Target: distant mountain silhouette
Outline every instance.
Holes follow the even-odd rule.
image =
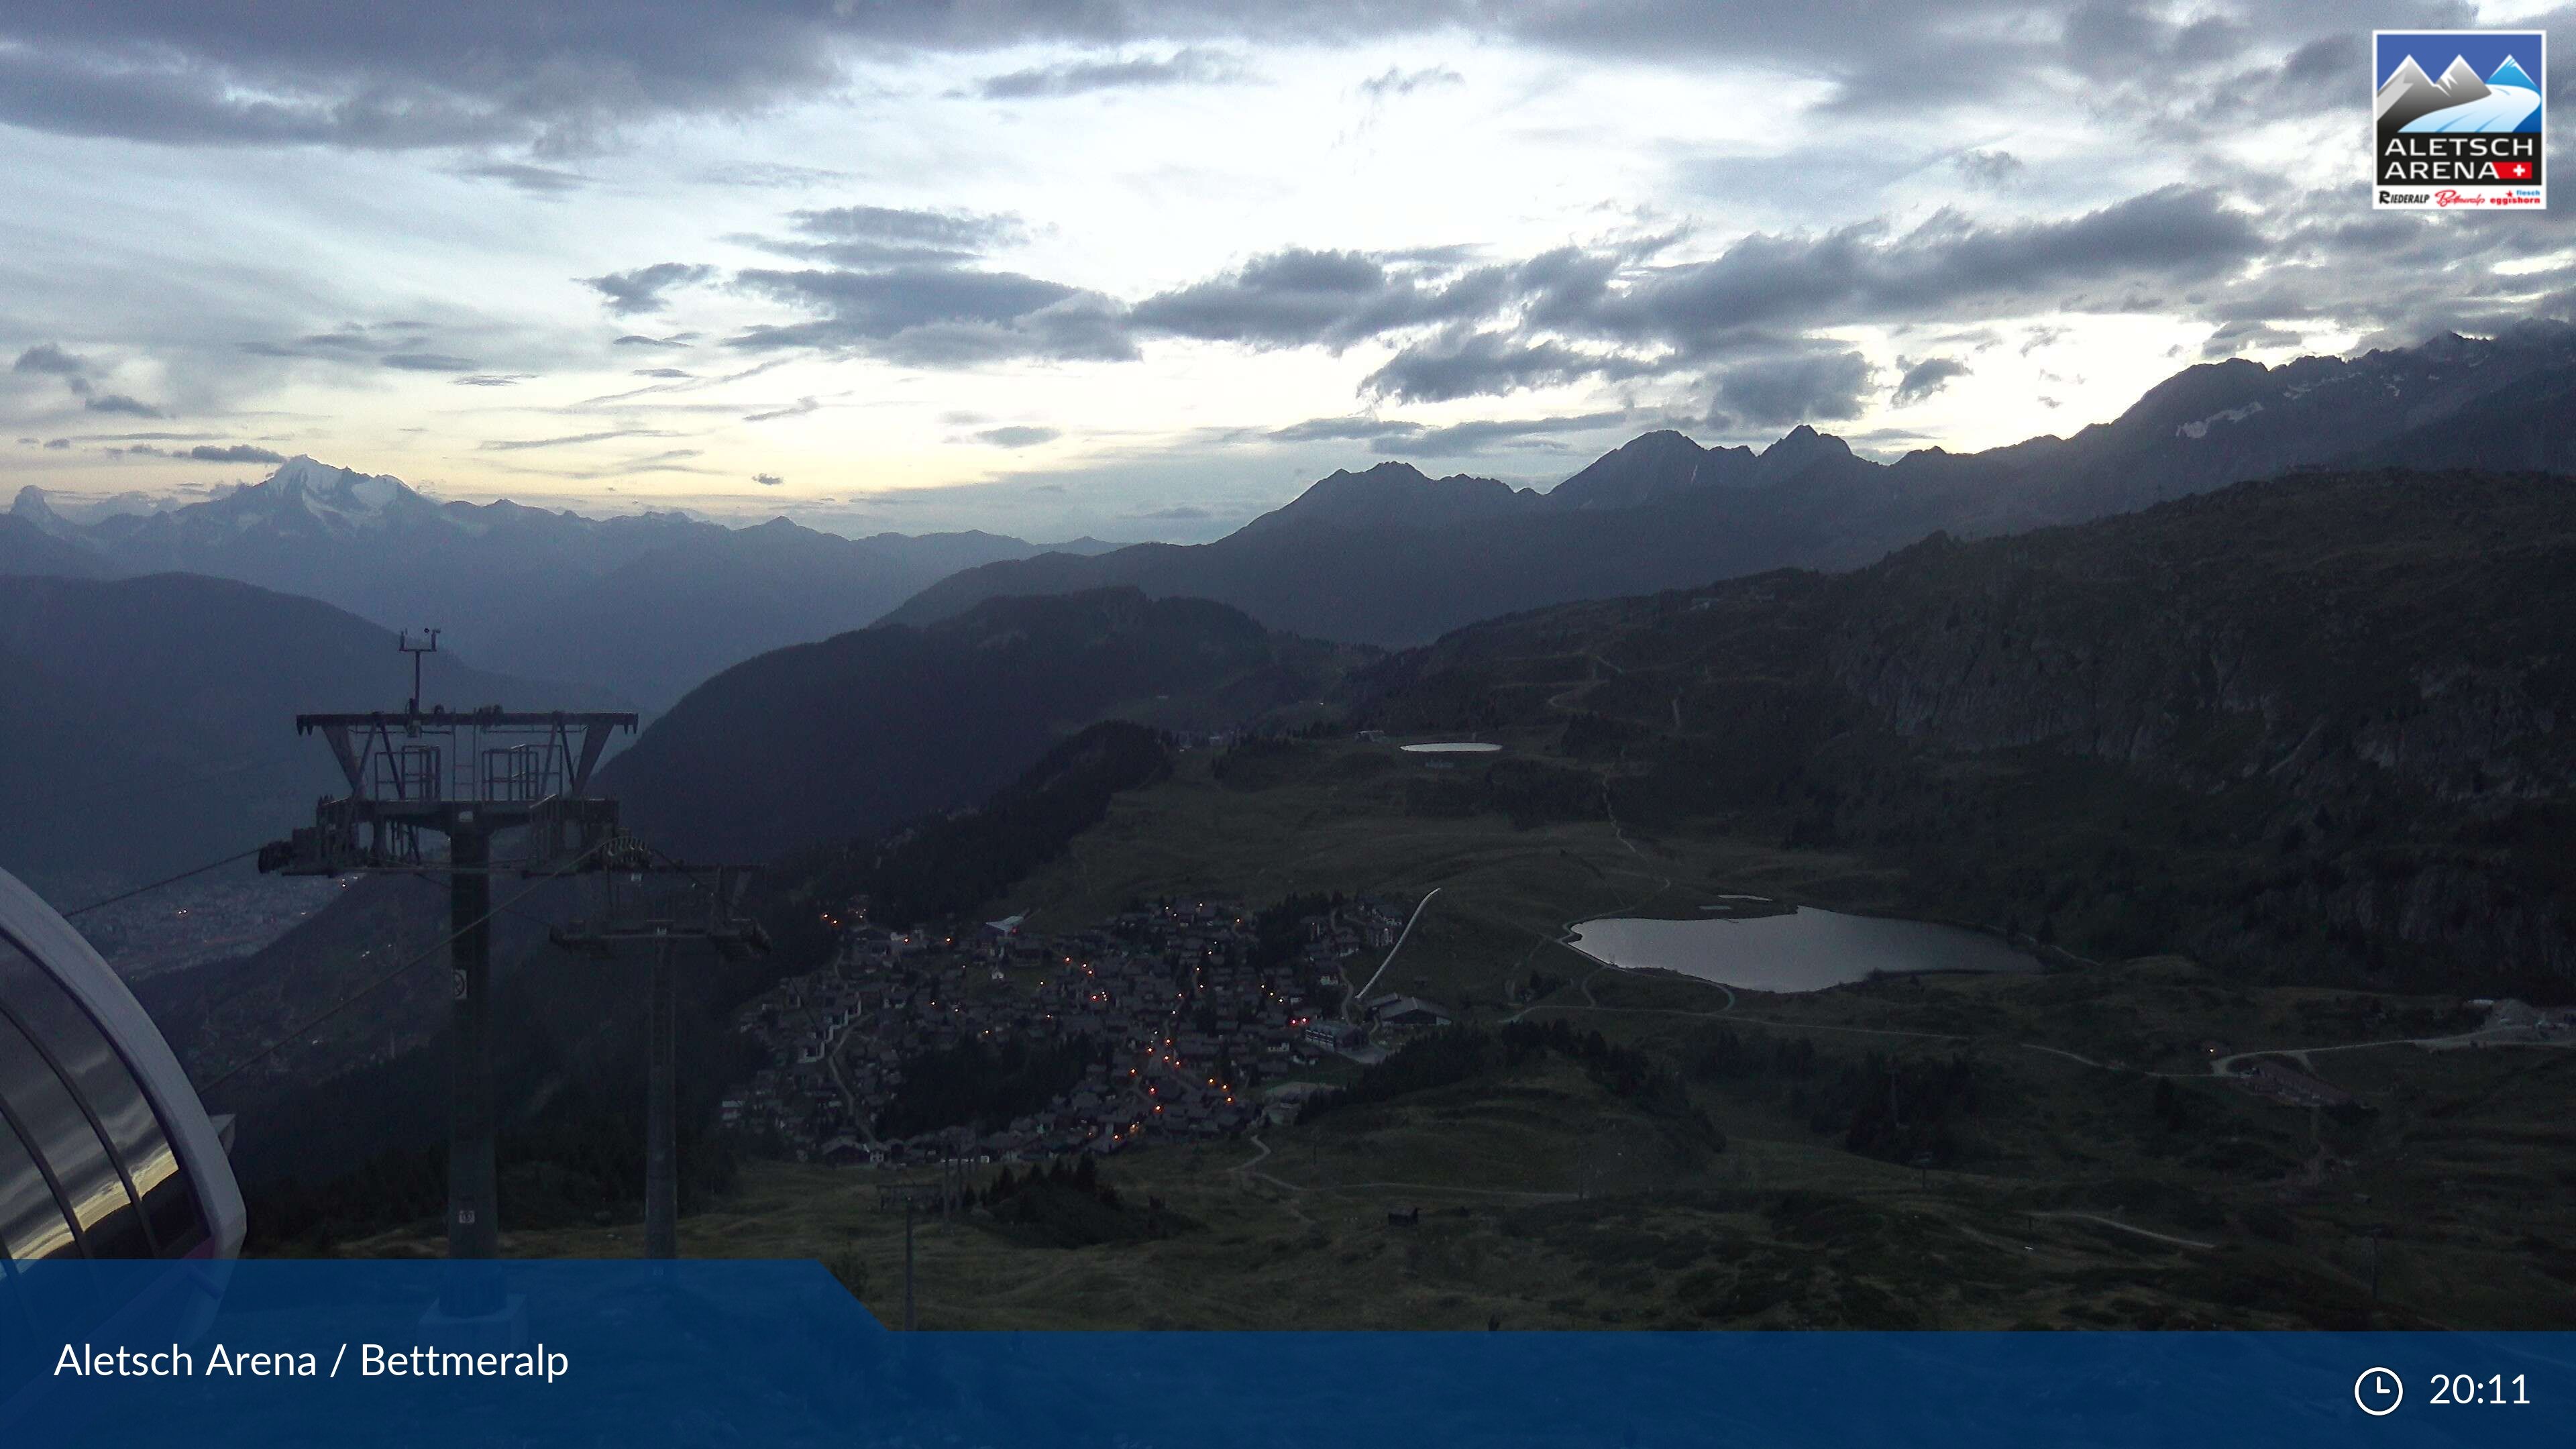
[[[2511,401],[2565,396],[2576,379],[2576,328],[2534,323],[2488,341],[2451,337],[2349,360],[2314,356],[2271,367],[2240,359],[2189,367],[2151,389],[2115,421],[1969,455],[1928,448],[1883,465],[1856,456],[1841,439],[1801,426],[1763,450],[1704,447],[1676,432],[1651,433],[1609,453],[1544,494],[1468,477],[1433,480],[1398,462],[1324,479],[1295,501],[1208,545],[1137,545],[1088,558],[1048,555],[969,568],[932,586],[887,616],[892,622],[931,623],[989,598],[1117,586],[1221,600],[1288,632],[1397,647],[1482,619],[1559,602],[1688,586],[1784,566],[1856,568],[1937,530],[1975,537],[2099,518],[2297,467],[2402,460],[2419,467],[2468,466],[2509,453],[2517,467],[2569,468],[2576,427],[2568,412]]]
[[[315,798],[345,790],[323,744],[294,734],[297,712],[401,708],[411,680],[391,631],[329,605],[224,580],[169,574],[111,581],[0,576],[0,864],[21,873],[105,872],[133,880],[188,868],[309,824]],[[445,651],[424,660],[424,701],[462,707],[537,700],[573,708],[611,703],[599,693],[523,681],[474,669]]]
[[[22,490],[0,535],[0,573],[132,575],[175,570],[229,578],[325,600],[392,628],[438,625],[474,656],[516,672],[605,686],[648,708],[660,707],[719,669],[764,650],[861,626],[953,570],[1039,551],[1021,540],[980,533],[847,539],[780,520],[737,530],[667,512],[600,519],[510,503],[435,502],[390,476],[364,474],[298,456],[263,481],[212,500],[157,513],[116,515],[76,524],[53,511],[39,488]],[[1107,547],[1083,539],[1062,547],[1076,552]]]
[[[1358,473],[1339,471],[1315,483],[1291,503],[1247,525],[1248,530],[1297,529],[1306,527],[1443,528],[1518,515],[1536,502],[1537,494],[1496,481],[1461,474],[1435,480],[1403,462],[1387,462]]]
[[[1768,448],[1704,447],[1680,432],[1665,430],[1647,433],[1611,452],[1544,493],[1527,492],[1532,512],[1605,511],[1646,507],[1690,498],[1706,502],[1731,490],[1739,492],[1784,482],[1819,465],[1838,466],[1853,458],[1846,441],[1801,424]]]
[[[1108,717],[1199,731],[1231,726],[1324,697],[1357,653],[1271,633],[1236,609],[1199,599],[1149,600],[1133,589],[1104,589],[1066,596],[994,600],[926,628],[886,625],[767,653],[725,671],[690,693],[599,775],[600,790],[620,797],[627,825],[662,847],[693,858],[760,860],[811,843],[860,839],[915,816],[975,806],[1068,734]]]

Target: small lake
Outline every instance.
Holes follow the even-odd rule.
[[[1963,928],[1927,922],[1860,916],[1802,907],[1779,914],[1688,920],[1605,918],[1578,923],[1570,944],[1603,963],[1629,969],[1660,968],[1744,989],[1783,993],[1810,992],[1866,979],[1869,975],[1941,972],[2037,972],[2042,963],[1997,938]]]
[[[1502,748],[1499,744],[1470,742],[1437,742],[1404,745],[1400,747],[1403,752],[1421,754],[1439,754],[1460,753],[1477,754],[1498,752]]]

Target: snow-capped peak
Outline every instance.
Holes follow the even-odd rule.
[[[2438,86],[2446,92],[2463,99],[2475,98],[2486,90],[2484,81],[2462,56],[2455,55],[2454,59],[2441,75]]]
[[[2491,86],[2510,86],[2536,90],[2537,85],[2512,55],[2508,55],[2486,81]]]
[[[300,455],[284,461],[267,480],[234,493],[229,501],[247,509],[236,516],[236,527],[248,527],[255,512],[274,517],[282,513],[301,512],[329,527],[344,529],[382,527],[398,502],[419,496],[392,475],[366,475]]]

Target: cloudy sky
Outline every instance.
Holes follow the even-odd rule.
[[[2202,359],[2347,351],[2568,312],[2576,296],[2575,196],[2547,215],[2373,215],[2365,188],[2369,29],[2522,24],[2576,58],[2576,5],[2310,3],[1418,3],[928,0],[454,0],[400,7],[327,0],[12,0],[0,22],[0,488],[191,498],[302,452],[449,495],[611,511],[680,505],[731,520],[780,514],[848,532],[979,527],[1032,537],[1211,538],[1331,470],[1388,458],[1544,485],[1649,427],[1757,445],[1804,420],[1884,457],[1929,444],[1975,449],[2111,418],[2158,378]],[[2576,105],[2561,62],[2545,80],[2555,108]]]

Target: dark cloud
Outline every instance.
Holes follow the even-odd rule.
[[[262,339],[240,343],[240,350],[255,355],[281,358],[336,357],[343,359],[375,353],[393,345],[367,336],[364,328],[351,327],[330,333],[310,334],[284,343]]]
[[[593,179],[578,172],[523,163],[493,162],[464,167],[458,174],[477,179],[497,180],[525,193],[549,196],[563,195],[590,185]]]
[[[144,0],[103,10],[75,0],[27,0],[0,19],[0,121],[50,131],[181,144],[326,144],[375,149],[511,143],[553,155],[593,147],[612,126],[657,115],[745,111],[840,84],[848,46],[890,42],[972,43],[1022,29],[1065,30],[1040,16],[946,17],[947,6],[844,6],[829,0],[788,0],[752,6],[630,5],[601,0],[459,0],[432,6],[390,8],[307,0],[248,6]]]
[[[1126,516],[1138,520],[1171,521],[1193,521],[1209,519],[1215,516],[1210,510],[1196,505],[1176,505],[1158,509],[1134,512]]]
[[[1203,339],[1243,342],[1261,346],[1344,346],[1389,331],[1475,317],[1489,313],[1509,297],[1509,273],[1501,266],[1454,271],[1390,264],[1389,259],[1365,253],[1291,248],[1252,259],[1232,273],[1148,298],[1135,306],[1130,319],[1138,328]]]
[[[2202,10],[2177,20],[2169,9],[2132,0],[2089,0],[2076,6],[2063,21],[2061,63],[2090,76],[2171,85],[2177,76],[2240,60],[2248,53],[2255,34],[2244,22],[2232,16]]]
[[[83,376],[92,369],[88,362],[65,351],[56,344],[48,342],[31,346],[20,353],[12,365],[12,372],[75,377]]]
[[[659,367],[653,368],[632,370],[634,376],[663,379],[689,379],[696,375],[683,369],[672,367]]]
[[[10,369],[13,373],[59,377],[73,396],[87,398],[93,390],[92,378],[97,369],[86,359],[67,352],[55,343],[48,342],[31,346],[20,353]]]
[[[599,148],[624,124],[680,113],[737,117],[846,88],[852,62],[1039,46],[1080,47],[1095,56],[996,76],[982,83],[993,94],[1046,95],[1198,78],[1234,46],[1337,45],[1465,33],[1576,58],[1799,71],[1833,86],[1828,110],[1921,118],[1943,109],[2040,89],[2043,78],[2071,71],[2094,82],[2087,103],[2116,75],[2175,91],[2351,27],[2344,8],[2310,0],[2247,8],[2245,16],[2066,0],[1951,0],[1943,5],[1892,7],[1875,0],[1813,0],[1797,5],[1673,5],[1667,0],[1433,0],[1393,7],[1376,0],[1298,0],[1218,6],[1195,0],[987,0],[971,4],[780,0],[754,5],[631,5],[604,0],[460,0],[409,8],[298,0],[252,6],[165,0],[21,0],[0,14],[0,121],[56,132],[186,144],[335,145],[369,148],[479,146],[543,161]],[[2471,23],[2475,12],[2455,2],[2414,8],[2409,21]]]
[[[925,245],[976,252],[1020,238],[1026,227],[1016,216],[958,211],[921,210],[861,205],[802,210],[789,215],[798,230],[817,237]]]
[[[283,341],[260,339],[238,343],[239,350],[250,355],[284,359],[309,359],[361,366],[370,361],[383,368],[413,372],[476,373],[478,364],[472,359],[431,350],[433,327],[421,322],[399,320],[372,324],[344,323],[328,331],[310,333]]]
[[[2018,181],[2027,169],[2026,164],[2010,152],[1999,150],[1968,150],[1953,157],[1953,167],[1970,184],[2001,190]]]
[[[245,444],[235,444],[226,446],[200,445],[190,448],[186,456],[194,460],[225,463],[260,464],[279,464],[285,461],[285,456],[271,450]]]
[[[1363,394],[1410,402],[1436,402],[1569,383],[1596,376],[1614,378],[1639,376],[1658,370],[1654,361],[1574,348],[1554,340],[1522,341],[1502,332],[1453,329],[1431,340],[1405,347],[1361,382]]]
[[[1953,358],[1935,357],[1911,362],[1899,359],[1900,377],[1890,397],[1896,406],[1905,406],[1928,398],[1942,389],[1950,380],[1968,375],[1971,370],[1966,363]]]
[[[1118,302],[1053,280],[975,264],[988,249],[1022,239],[1026,227],[1016,216],[853,205],[791,213],[797,236],[740,240],[831,265],[796,269],[754,268],[735,273],[735,286],[806,312],[808,322],[751,326],[728,340],[728,346],[755,351],[806,349],[933,367],[971,366],[1016,358],[1123,361],[1137,355]]]
[[[765,487],[777,487],[783,485],[784,479],[779,475],[768,473],[756,473],[751,480],[756,484]]]
[[[2357,32],[2342,32],[2315,39],[2294,50],[2278,70],[2277,84],[2288,90],[2349,103],[2355,75],[2367,76],[2369,64],[2367,37]]]
[[[745,237],[737,239],[785,255],[852,269],[871,270],[907,265],[954,264],[974,260],[995,248],[1023,240],[1027,230],[1017,216],[956,211],[914,210],[861,205],[793,212],[788,219],[799,235],[791,237]]]
[[[749,327],[730,342],[746,350],[816,349],[931,367],[971,366],[1013,358],[1116,360],[1135,357],[1139,340],[1167,336],[1272,348],[1391,344],[1391,354],[1360,383],[1363,396],[1427,403],[1592,381],[1696,379],[1748,419],[1767,423],[1784,415],[1848,418],[1867,371],[1853,352],[1816,334],[1857,325],[1905,326],[2058,310],[2120,311],[2168,307],[2172,289],[2187,290],[2192,308],[2220,306],[2194,290],[2217,285],[2277,241],[2214,187],[2171,186],[2067,217],[1994,221],[1948,208],[1901,232],[1875,220],[1819,232],[1751,233],[1704,260],[1665,262],[1677,235],[1608,247],[1562,247],[1517,261],[1483,261],[1452,248],[1399,254],[1288,247],[1131,305],[1046,278],[965,263],[983,248],[1019,235],[1016,218],[856,206],[796,213],[790,246],[873,246],[870,265],[741,271],[736,285],[809,314],[807,321]],[[936,259],[887,263],[882,257],[926,253]]]
[[[1711,422],[1767,427],[1852,418],[1861,414],[1873,377],[1866,359],[1854,350],[1817,350],[1750,358],[1716,370]]]
[[[1021,357],[1126,361],[1137,354],[1113,302],[1062,284],[1012,272],[939,266],[906,266],[879,270],[749,270],[736,277],[748,289],[819,314],[812,322],[750,327],[729,342],[748,351],[796,348],[862,354],[926,366],[962,366]]]
[[[1189,47],[1164,57],[1140,56],[1078,61],[1025,69],[991,77],[976,84],[970,92],[986,99],[1020,99],[1069,96],[1100,91],[1228,81],[1243,74],[1242,62],[1232,57]]]
[[[1278,442],[1368,441],[1382,455],[1437,457],[1468,456],[1501,447],[1555,446],[1552,440],[1563,435],[1590,433],[1631,424],[1633,415],[1624,411],[1604,411],[1572,416],[1543,418],[1475,420],[1436,427],[1412,421],[1361,416],[1315,418],[1260,434],[1266,440]]]
[[[1040,445],[1052,441],[1061,436],[1060,430],[1048,427],[1025,425],[1011,425],[981,431],[973,435],[980,441],[994,446],[1017,449]]]
[[[168,415],[160,409],[124,394],[104,394],[86,398],[84,406],[88,411],[159,419]]]
[[[627,271],[576,279],[603,295],[612,313],[620,316],[661,311],[667,304],[666,292],[675,287],[701,281],[714,273],[712,268],[702,265],[666,261]]]
[[[1429,87],[1462,84],[1465,78],[1458,72],[1442,65],[1411,70],[1393,67],[1362,82],[1358,89],[1371,100],[1381,100],[1391,96],[1407,95]]]
[[[1624,340],[1661,342],[1694,354],[1723,352],[1730,341],[1754,329],[1963,318],[1986,313],[2038,309],[2125,310],[2131,283],[2193,281],[2212,277],[2265,251],[2266,241],[2250,217],[2226,207],[2215,189],[2173,186],[2139,195],[2073,218],[1988,224],[1948,208],[1900,235],[1873,221],[1814,235],[1757,234],[1740,240],[1712,261],[1653,270],[1590,309],[1601,329]]]
[[[513,386],[532,379],[535,374],[511,374],[470,373],[455,377],[451,381],[456,385],[483,387]]]
[[[1812,381],[1829,373],[1838,385],[1801,394],[1838,408],[1850,394],[1848,364],[1817,361],[1831,351],[1788,345],[1819,329],[2053,310],[2137,310],[2162,303],[2157,286],[2209,282],[2264,251],[2268,241],[2250,216],[2226,205],[2216,188],[2167,187],[2068,218],[1990,222],[1948,209],[1901,233],[1873,221],[1816,233],[1752,233],[1706,261],[1659,263],[1669,238],[1626,249],[1562,248],[1513,263],[1466,267],[1401,263],[1370,253],[1292,249],[1259,257],[1232,272],[1137,302],[1125,320],[1138,335],[1160,333],[1268,347],[1351,345],[1376,338],[1396,341],[1395,354],[1362,381],[1364,395],[1422,403],[1578,382],[1706,373],[1739,358],[1796,356],[1795,374]],[[1736,389],[1750,388],[1762,418],[1778,413],[1755,379],[1728,373]]]
[[[2258,319],[2227,322],[2221,325],[2204,341],[2201,351],[2202,358],[2212,360],[2234,356],[2246,350],[2292,348],[2300,346],[2304,340],[2303,334]]]
[[[612,345],[654,348],[684,348],[698,336],[694,333],[681,333],[665,338],[658,338],[642,334],[626,334],[613,339]]]
[[[71,444],[69,438],[55,438],[46,441],[43,446],[49,450],[64,450],[69,448]]]

